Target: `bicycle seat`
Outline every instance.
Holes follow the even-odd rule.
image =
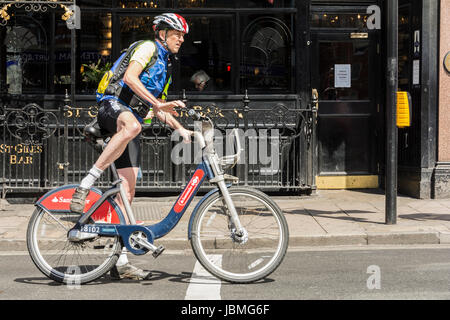
[[[99,139],[105,140],[107,137],[111,137],[113,134],[104,130],[98,125],[96,117],[92,122],[87,125],[86,126],[83,131],[83,135],[85,136],[86,140],[96,151],[101,152],[102,152],[102,148],[103,142],[99,141]]]
[[[85,127],[83,133],[89,141],[90,140],[103,139],[109,137],[111,137],[113,134],[101,128],[100,127],[97,121],[96,117],[94,120]]]

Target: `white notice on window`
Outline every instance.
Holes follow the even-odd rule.
[[[335,64],[335,88],[350,88],[351,86],[351,65],[349,64]]]
[[[413,63],[413,85],[419,85],[420,83],[420,60],[414,60]]]

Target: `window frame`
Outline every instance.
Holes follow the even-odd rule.
[[[241,88],[240,74],[242,57],[242,52],[236,48],[242,46],[242,35],[240,34],[242,17],[244,15],[254,14],[259,15],[266,14],[270,16],[278,14],[290,16],[287,27],[292,35],[290,55],[291,55],[290,77],[287,90],[283,91],[277,91],[276,94],[295,94],[298,81],[295,76],[297,71],[296,62],[297,57],[295,52],[297,44],[296,35],[296,21],[298,13],[298,8],[217,8],[189,8],[181,9],[177,8],[175,3],[171,12],[183,15],[189,22],[189,17],[202,16],[232,16],[231,36],[231,40],[233,47],[231,78],[231,90],[227,91],[212,91],[207,94],[193,91],[189,91],[190,96],[200,95],[204,96],[216,94],[217,95],[241,95],[245,89]],[[125,15],[128,16],[141,16],[161,14],[167,12],[168,8],[148,10],[125,8],[114,8],[105,11],[111,11],[113,28],[112,31],[112,61],[118,58],[120,51],[124,48],[120,48],[121,35],[120,30],[120,17]],[[180,87],[180,69],[173,70],[178,76],[174,78],[172,88],[170,91],[172,95],[181,95],[183,88]],[[262,92],[258,90],[258,95]]]
[[[237,49],[242,45],[242,36],[240,33],[244,28],[241,24],[243,20],[243,15],[254,14],[260,15],[265,14],[269,16],[280,14],[286,15],[286,20],[283,19],[292,34],[290,55],[291,65],[291,73],[288,87],[286,91],[277,91],[277,94],[295,94],[298,82],[295,76],[297,68],[296,65],[297,56],[295,51],[297,46],[296,32],[297,28],[295,22],[298,15],[298,8],[212,8],[178,9],[174,2],[174,8],[170,9],[171,12],[178,13],[184,16],[189,20],[189,17],[199,17],[204,16],[212,18],[217,17],[229,17],[231,20],[231,37],[230,39],[232,47],[231,64],[230,89],[222,91],[211,91],[206,95],[241,95],[244,89],[241,86],[240,76],[242,56],[242,51]],[[111,62],[115,61],[123,48],[120,48],[121,37],[120,26],[120,17],[125,16],[152,16],[166,12],[169,8],[159,9],[143,9],[121,8],[115,7],[116,1],[114,0],[112,7],[82,7],[82,14],[86,13],[102,15],[110,14],[112,23],[112,40]],[[80,61],[77,57],[76,66],[76,72],[77,90],[76,95],[89,95],[89,94],[77,91],[81,86]],[[181,94],[182,88],[179,79],[174,79],[172,94]],[[75,30],[78,44],[76,49],[78,55],[80,48],[79,42],[83,27],[83,23],[80,30]],[[56,12],[52,12],[53,21],[58,19]],[[47,93],[54,94],[61,94],[51,90]],[[52,72],[48,68],[49,76]],[[206,93],[201,93],[202,97]],[[191,90],[190,93],[196,93]]]
[[[264,18],[269,18],[267,21],[271,20],[280,22],[284,24],[290,37],[288,45],[289,45],[289,52],[288,50],[290,64],[287,65],[289,72],[287,85],[285,90],[275,90],[275,94],[295,94],[296,55],[295,54],[296,43],[295,36],[295,18],[296,12],[249,12],[251,13],[246,12],[245,15],[261,15],[256,20],[264,21]],[[244,63],[245,55],[244,48],[245,50],[244,41],[247,40],[242,38],[245,34],[245,33],[254,21],[253,21],[245,26],[243,25],[239,25],[240,44],[241,50],[239,50],[239,72],[237,75],[238,89],[235,94],[243,94],[245,90],[249,88],[243,88],[241,76],[241,67]],[[251,88],[252,92],[259,94],[269,89],[263,88],[258,88],[260,89]],[[284,15],[288,18],[287,20],[281,19],[276,15]],[[243,13],[240,14],[242,18]]]
[[[236,19],[235,15],[228,13],[221,14],[203,13],[187,13],[182,16],[189,22],[189,17],[199,18],[202,17],[214,17],[212,18],[222,17],[231,18],[231,38],[230,40],[232,45],[231,64],[232,68],[230,78],[230,90],[219,90],[200,93],[196,91],[185,90],[190,95],[206,95],[229,94],[235,94],[236,70],[240,67],[237,67],[236,62],[236,40],[235,42],[236,34]],[[177,64],[177,68],[176,73],[177,77],[174,79],[174,83],[173,90],[172,94],[179,92],[187,88],[181,88],[181,78],[180,80],[181,75],[180,64]],[[183,47],[181,47],[181,56],[182,54]]]

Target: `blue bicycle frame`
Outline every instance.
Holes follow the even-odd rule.
[[[200,205],[211,195],[221,190],[230,213],[231,219],[238,231],[242,228],[232,201],[226,189],[230,187],[225,182],[226,177],[221,166],[222,162],[214,151],[212,130],[213,126],[211,120],[207,120],[202,128],[202,134],[197,134],[202,147],[203,161],[198,166],[184,189],[167,216],[160,222],[154,225],[146,226],[136,225],[130,204],[127,199],[125,192],[117,173],[114,163],[110,166],[114,180],[112,188],[105,192],[99,200],[95,202],[89,210],[81,216],[74,228],[67,235],[74,241],[81,241],[85,239],[82,233],[111,237],[120,236],[123,243],[130,252],[136,255],[146,254],[150,249],[156,258],[164,248],[158,248],[153,245],[154,240],[163,237],[175,227],[187,209],[206,177],[213,183],[217,183],[218,188],[211,191],[200,200],[193,212],[189,221],[188,238],[191,239],[191,232],[193,220]],[[120,194],[131,224],[127,225],[121,210],[116,210],[120,223],[116,224],[106,223],[88,223],[90,218],[104,201],[115,202],[110,199],[116,193]],[[237,163],[241,150],[237,132],[235,134],[238,151],[235,155],[223,158],[226,162],[231,159],[233,165]],[[209,133],[206,140],[203,132]],[[133,241],[133,246],[129,243]]]
[[[98,200],[93,207],[80,218],[78,224],[73,228],[83,232],[90,233],[94,233],[99,235],[108,237],[119,236],[123,239],[124,244],[130,252],[136,255],[146,254],[149,250],[138,249],[131,247],[128,240],[131,235],[136,232],[141,232],[145,234],[148,242],[153,243],[154,240],[163,237],[171,231],[178,223],[186,211],[206,177],[209,179],[215,178],[208,161],[204,160],[199,164],[169,213],[164,219],[157,224],[146,226],[119,224],[105,224],[101,223],[89,224],[84,224],[100,205],[109,197],[114,194],[119,192],[119,188],[113,188],[105,192],[101,199]],[[199,202],[193,211],[189,221],[188,238],[191,239],[191,227],[193,219],[198,208],[204,200],[220,190],[216,188],[206,194]],[[123,216],[119,221],[124,221]],[[123,214],[119,210],[117,214]]]

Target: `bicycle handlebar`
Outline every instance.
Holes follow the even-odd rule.
[[[188,115],[195,120],[200,121],[203,117],[197,112],[193,109],[189,109],[188,111]]]
[[[196,121],[204,120],[210,123],[210,127],[202,128],[202,132],[193,131],[192,134],[199,143],[202,150],[203,149],[210,144],[212,147],[213,136],[211,136],[212,132],[210,130],[214,128],[212,121],[209,117],[204,116],[200,114],[193,109],[189,109],[187,113],[190,117]],[[236,154],[224,156],[219,159],[220,165],[231,168],[235,166],[239,160],[242,150],[238,131],[235,127],[232,132],[234,136],[236,147]]]

